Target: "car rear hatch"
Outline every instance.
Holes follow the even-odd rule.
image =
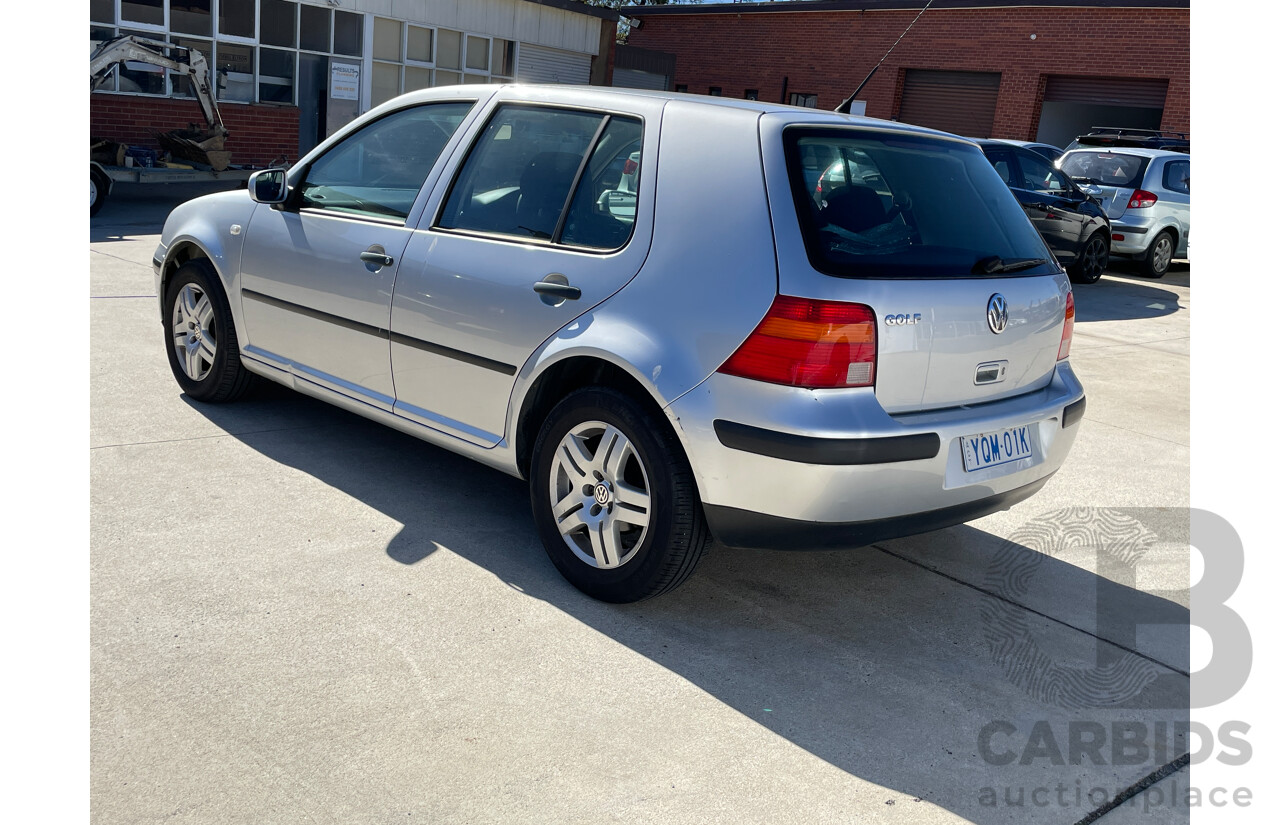
[[[1060,169],[1075,181],[1081,189],[1099,201],[1109,218],[1114,220],[1123,216],[1134,193],[1142,183],[1151,158],[1118,150],[1102,149],[1080,149],[1066,153],[1060,161]]]
[[[874,121],[849,126],[791,125],[767,115],[762,121],[762,140],[779,257],[779,293],[820,302],[850,302],[867,306],[874,317],[874,390],[881,407],[893,414],[976,404],[1023,394],[1046,386],[1052,378],[1062,337],[1069,282],[1010,191],[977,147],[962,139],[910,132]],[[802,158],[816,154],[848,165],[843,186],[812,192],[806,180]]]

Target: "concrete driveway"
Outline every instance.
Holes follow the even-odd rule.
[[[1185,726],[1188,715],[1189,267],[1184,263],[1158,282],[1120,270],[1076,291],[1078,316],[1072,360],[1089,393],[1084,425],[1070,460],[1037,497],[1006,512],[933,534],[836,553],[741,552],[715,547],[686,586],[658,600],[620,608],[588,600],[561,579],[537,542],[524,483],[282,388],[262,385],[240,404],[204,407],[183,397],[168,370],[150,264],[161,220],[176,198],[124,192],[91,225],[91,816],[94,823],[681,822],[1077,823],[1128,799],[1097,822],[1186,822]]]

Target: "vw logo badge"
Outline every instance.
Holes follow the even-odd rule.
[[[599,483],[594,490],[594,498],[598,505],[604,506],[609,503],[611,496],[611,492],[608,486],[603,483]]]
[[[1005,330],[1008,322],[1008,309],[1006,300],[1002,294],[996,293],[990,297],[987,309],[987,318],[989,326],[993,333],[999,334]]]

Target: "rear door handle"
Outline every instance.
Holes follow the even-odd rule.
[[[543,280],[535,283],[533,287],[534,291],[541,295],[562,300],[578,300],[581,296],[581,289],[566,283]]]
[[[384,252],[374,251],[367,251],[360,253],[359,257],[362,262],[380,267],[387,267],[394,265],[394,258],[385,254]]]

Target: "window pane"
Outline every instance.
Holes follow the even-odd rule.
[[[406,66],[404,70],[404,91],[407,92],[419,89],[427,88],[432,85],[432,70],[428,69],[411,66]]]
[[[264,102],[293,103],[294,75],[296,52],[262,48],[260,52],[259,77],[259,100]]]
[[[212,23],[211,0],[171,0],[170,17],[170,31],[207,36],[212,36]]]
[[[231,36],[252,38],[256,36],[255,22],[255,11],[254,0],[220,0],[219,4],[218,27],[218,33]]]
[[[487,72],[489,68],[489,43],[487,39],[468,35],[467,40],[466,69],[483,71]]]
[[[400,92],[400,66],[396,64],[388,64],[375,62],[373,66],[372,83],[372,105],[377,106],[397,96]]]
[[[455,85],[460,84],[462,80],[460,73],[438,70],[435,71],[435,86]]]
[[[295,47],[296,13],[297,7],[295,3],[284,0],[260,0],[260,36],[262,44],[289,47]]]
[[[329,52],[330,48],[331,10],[309,5],[301,5],[300,10],[301,17],[300,24],[300,48],[307,50]]]
[[[642,127],[638,120],[616,117],[611,119],[593,152],[573,200],[559,242],[570,245],[601,249],[617,249],[624,245],[631,235],[635,219],[640,170]]]
[[[117,89],[122,92],[162,95],[166,94],[166,84],[163,68],[155,65],[138,61],[127,61],[117,66]],[[140,31],[121,30],[121,35],[133,35],[154,39],[156,34]]]
[[[212,61],[213,52],[211,41],[180,37],[173,37],[172,42],[177,45],[198,51],[203,55],[206,61]],[[184,76],[170,72],[171,91],[173,95],[185,97],[194,97],[190,79]]]
[[[1163,182],[1166,189],[1177,192],[1189,194],[1190,190],[1189,177],[1189,162],[1174,161],[1167,163],[1163,175]]]
[[[444,103],[422,106],[400,111],[372,123],[345,139],[313,164],[301,189],[300,202],[302,207],[377,217],[405,218],[436,159],[471,107],[471,103]]]
[[[359,14],[341,11],[336,11],[334,21],[334,53],[358,57],[362,55],[363,31],[363,17]]]
[[[1048,274],[1057,266],[1047,257],[1045,244],[1006,185],[977,146],[928,136],[853,131],[840,128],[792,127],[783,135],[796,210],[810,261],[822,272],[842,277],[899,278],[972,278],[974,264],[993,255],[1006,259],[1044,259],[1044,264],[1024,271],[1029,275]],[[819,193],[811,183],[805,159],[811,152],[824,170]]]
[[[402,24],[397,21],[380,18],[374,18],[374,29],[373,58],[382,60],[398,61],[402,59],[401,50]]]
[[[408,29],[406,59],[423,62],[432,62],[432,29],[424,28],[410,25]]]
[[[493,73],[509,77],[515,74],[515,41],[494,38],[493,44],[494,56]]]
[[[461,36],[459,32],[439,28],[436,35],[437,43],[436,66],[445,68],[456,69],[461,69]]]
[[[216,46],[216,69],[218,77],[218,99],[245,102],[252,102],[254,98],[253,77],[254,62],[253,47],[244,45],[219,42]]]
[[[511,106],[502,108],[489,123],[461,170],[440,220],[439,226],[527,238],[551,239],[573,183],[574,177],[603,116],[595,113]]]
[[[479,75],[465,74],[462,82],[469,84],[484,84],[488,82],[489,78],[483,75]]]
[[[115,13],[114,0],[91,0],[90,5],[90,17],[91,21],[103,23],[115,23]]]
[[[121,4],[121,17],[122,21],[162,26],[164,22],[164,0],[124,0]]]

